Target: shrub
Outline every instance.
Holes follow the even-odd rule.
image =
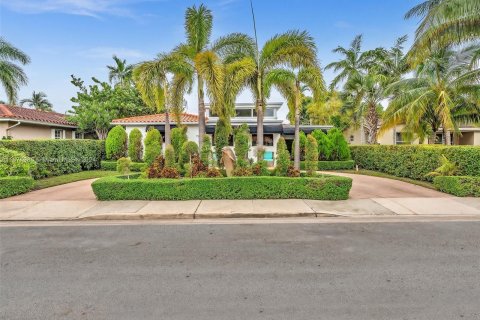
[[[317,164],[317,170],[346,170],[353,169],[355,164],[356,163],[352,160],[347,160],[343,161],[318,161]],[[300,165],[301,170],[305,170],[306,168],[304,160]]]
[[[163,156],[164,155],[159,155],[153,162],[150,166],[147,171],[147,177],[150,178],[161,178],[162,176],[162,170],[164,169],[165,165],[165,160]]]
[[[252,171],[250,168],[246,167],[236,167],[233,171],[233,176],[240,177],[250,176],[252,175]]]
[[[160,133],[157,129],[152,129],[147,132],[146,137],[144,142],[145,146],[145,148],[144,161],[149,165],[151,165],[156,158],[162,153],[162,137]]]
[[[223,178],[169,179],[126,179],[119,177],[107,177],[98,179],[92,183],[93,191],[99,200],[178,200],[231,199],[307,199],[330,200],[340,200],[347,199],[353,181],[349,178],[334,176],[322,176],[320,177],[301,177],[297,178],[281,177],[239,177]]]
[[[130,173],[130,166],[132,162],[130,159],[130,158],[123,157],[117,160],[117,172],[118,172],[123,175],[129,175]]]
[[[165,149],[165,167],[174,168],[176,165],[175,153],[174,149],[172,145],[167,145]]]
[[[313,175],[317,169],[318,167],[318,148],[317,141],[312,135],[308,135],[307,137],[307,141],[305,150],[305,165],[307,172],[308,175]]]
[[[211,162],[212,158],[212,145],[210,136],[206,135],[204,135],[202,141],[202,147],[200,153],[201,160],[205,166],[209,166]]]
[[[217,178],[222,177],[222,174],[218,168],[209,168],[206,173],[206,177],[209,178]]]
[[[197,153],[192,158],[191,171],[190,176],[193,177],[197,176],[202,173],[204,173],[208,170],[208,166],[207,166],[203,163]]]
[[[180,158],[183,144],[188,140],[186,132],[187,131],[187,127],[186,126],[182,126],[182,127],[173,128],[171,131],[171,144],[173,148],[175,157],[175,162],[180,162],[179,160]],[[197,148],[198,150],[198,145]]]
[[[117,125],[109,131],[105,142],[106,154],[106,159],[111,160],[117,160],[120,158],[125,156],[127,152],[127,134],[125,130],[122,126]]]
[[[26,156],[25,153],[12,150],[4,148],[0,148],[0,177],[13,176],[31,176],[32,172],[36,169],[36,162],[31,158]]]
[[[219,119],[216,124],[215,129],[214,139],[215,145],[215,151],[216,155],[217,163],[219,167],[223,167],[223,165],[221,161],[222,157],[222,148],[229,145],[230,128],[223,120]]]
[[[318,129],[316,129],[311,133],[313,137],[317,140],[319,159],[320,160],[329,160],[331,156],[332,150],[332,145],[330,140],[328,136],[322,130]]]
[[[434,176],[432,177],[439,176],[454,176],[458,169],[455,164],[450,161],[442,154],[440,158],[440,161],[441,165],[433,171],[425,175],[428,176]]]
[[[128,155],[133,162],[141,162],[143,157],[142,132],[139,129],[135,128],[130,132],[129,136],[128,151]]]
[[[348,144],[343,134],[340,130],[336,128],[331,128],[328,132],[327,136],[331,144],[331,149],[330,160],[339,161],[347,160],[351,159],[350,149]]]
[[[290,155],[287,148],[284,137],[280,137],[277,143],[276,158],[276,162],[275,171],[277,176],[286,176],[287,174],[288,167],[290,164]]]
[[[293,165],[289,165],[287,172],[287,176],[290,177],[299,177],[300,175],[300,171],[296,169],[295,169]]]
[[[302,131],[301,130],[299,134],[300,148],[300,160],[304,160],[305,158],[305,150],[307,139],[306,134]],[[294,157],[295,149],[295,142],[293,142],[292,145],[292,153],[291,157],[293,158]]]
[[[249,129],[247,124],[243,124],[235,130],[234,139],[234,150],[236,158],[236,166],[240,168],[244,168],[248,167],[249,136]]]
[[[179,179],[180,177],[180,175],[176,167],[164,167],[162,171],[161,172],[161,176],[162,178],[173,179]]]
[[[0,199],[27,192],[33,188],[34,184],[34,179],[28,176],[10,176],[6,177],[0,177]]]
[[[456,164],[458,170],[456,175],[463,176],[480,176],[480,148],[475,146],[452,146],[430,145],[374,145],[372,146],[351,146],[352,156],[355,163],[364,169],[383,172],[400,177],[405,177],[417,180],[423,180],[432,181],[433,177],[426,176],[427,173],[433,171],[441,165],[440,160],[441,155],[445,155],[449,160]]]
[[[256,176],[268,176],[272,173],[268,170],[267,164],[267,161],[261,160],[253,165],[252,166],[252,174]]]
[[[182,166],[185,163],[191,163],[192,156],[196,154],[198,154],[199,149],[197,144],[193,141],[187,141],[182,145],[181,152],[181,156],[180,158]]]
[[[33,169],[32,174],[35,179],[50,176],[61,175],[100,168],[100,163],[104,155],[105,145],[105,141],[97,140],[85,140],[81,139],[75,140],[59,140],[49,139],[47,140],[0,140],[0,147],[25,153],[29,157],[36,161],[37,165],[35,169]]]
[[[463,197],[480,197],[480,177],[468,176],[436,176],[433,181],[435,187],[439,190],[456,196]]]
[[[129,167],[130,171],[135,172],[140,172],[145,170],[148,166],[146,163],[140,162],[131,162]],[[117,169],[117,161],[101,161],[101,167],[99,167],[103,170],[110,171],[116,171]]]

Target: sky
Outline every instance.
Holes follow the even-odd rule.
[[[131,63],[152,59],[160,52],[167,52],[185,39],[183,23],[185,8],[203,3],[212,10],[214,18],[212,40],[232,32],[241,32],[253,35],[253,27],[249,0],[206,0],[202,1],[184,0],[0,0],[0,36],[31,56],[31,63],[23,68],[29,77],[29,84],[21,88],[19,98],[31,97],[32,91],[44,91],[56,110],[62,113],[72,108],[71,97],[75,96],[76,89],[70,82],[70,75],[80,76],[88,85],[92,76],[105,81],[109,80],[106,65],[113,64],[112,55],[115,54]],[[340,57],[331,51],[339,45],[347,47],[356,34],[364,35],[363,49],[392,46],[396,38],[408,34],[407,48],[411,43],[418,21],[403,19],[406,11],[421,1],[418,0],[253,0],[257,26],[257,32],[260,45],[274,35],[292,29],[307,30],[315,39],[318,49],[318,57],[323,67]],[[194,92],[186,99],[188,112],[196,113],[197,100]],[[242,92],[238,98],[237,102],[249,102],[253,99],[248,92]],[[326,83],[330,82],[334,74],[328,70],[324,72]],[[270,101],[284,101],[278,93],[273,92]],[[4,90],[0,87],[0,100],[6,100]],[[280,113],[286,114],[286,105]]]

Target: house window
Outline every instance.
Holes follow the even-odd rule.
[[[403,141],[402,133],[400,132],[396,132],[395,135],[396,135],[395,139],[395,143],[398,144],[404,144],[407,142]]]
[[[54,139],[64,139],[64,131],[61,129],[55,129],[54,134]]]
[[[74,132],[75,138],[76,139],[83,139],[84,137],[84,133],[76,132]]]
[[[350,142],[354,142],[354,135],[350,135]]]
[[[252,109],[236,109],[236,117],[252,117]]]
[[[266,108],[264,112],[264,117],[273,117],[275,116],[275,112],[273,108]],[[253,109],[253,117],[257,117],[257,113],[256,109]]]
[[[273,140],[274,142],[273,135],[274,134],[265,134],[264,137],[264,146],[272,146],[274,145]],[[252,146],[256,146],[257,142],[257,135],[255,134],[253,135],[252,136]]]

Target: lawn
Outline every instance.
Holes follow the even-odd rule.
[[[84,171],[76,173],[68,174],[46,178],[40,179],[35,181],[35,185],[33,190],[37,190],[55,186],[73,182],[89,179],[99,178],[104,177],[118,175],[116,171],[92,170],[88,171]]]

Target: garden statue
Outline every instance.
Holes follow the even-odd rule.
[[[226,171],[227,177],[231,177],[234,169],[235,165],[236,158],[234,153],[230,147],[226,146],[222,148],[222,157],[221,162],[222,162],[224,166]]]

